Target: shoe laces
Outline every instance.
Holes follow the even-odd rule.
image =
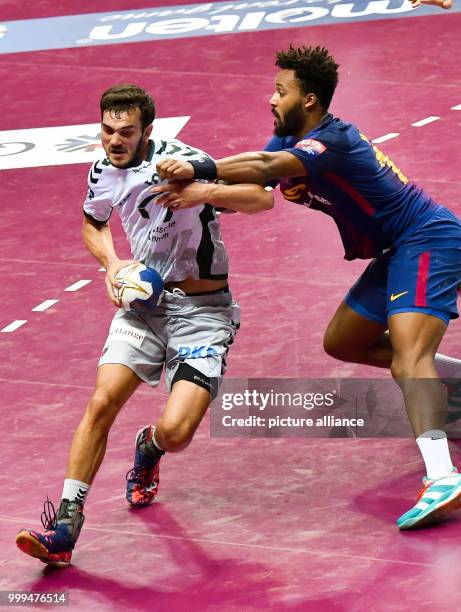
[[[421,499],[421,498],[430,486],[434,483],[443,478],[449,477],[450,476],[454,474],[458,474],[458,469],[454,466],[451,471],[451,473],[436,479],[431,479],[426,476],[423,479],[423,486],[417,495],[417,500]]]
[[[47,499],[43,506],[43,510],[41,514],[41,521],[44,528],[47,531],[56,529],[57,525],[57,517],[55,509],[53,504],[47,496]]]
[[[145,467],[141,466],[135,466],[127,472],[126,476],[126,480],[135,482],[137,484],[142,485],[146,484],[149,471]]]

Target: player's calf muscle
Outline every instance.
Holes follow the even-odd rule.
[[[191,441],[195,432],[207,410],[210,402],[210,395],[205,389],[187,381],[182,380],[177,382],[174,386],[163,415],[158,422],[156,428],[156,435],[161,446],[166,450],[170,452],[178,452],[185,449]]]

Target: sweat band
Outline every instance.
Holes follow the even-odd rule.
[[[194,170],[194,178],[199,179],[211,181],[216,180],[217,176],[217,170],[216,163],[209,157],[205,157],[199,160],[187,160],[193,166]]]

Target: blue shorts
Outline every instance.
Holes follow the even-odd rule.
[[[349,291],[344,302],[360,315],[387,326],[388,317],[400,312],[420,312],[438,317],[448,324],[449,320],[458,317],[457,302],[457,290],[461,280],[461,221],[448,210],[442,207],[437,213],[414,233],[405,237],[401,244],[373,260]]]

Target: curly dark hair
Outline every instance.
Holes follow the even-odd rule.
[[[305,94],[311,92],[316,95],[322,107],[326,110],[330,104],[336,87],[338,82],[338,70],[339,66],[335,61],[326,48],[322,47],[304,46],[296,48],[291,45],[287,51],[281,51],[276,53],[276,65],[281,69],[294,70],[295,74],[301,85],[302,89]]]
[[[105,111],[113,111],[116,116],[123,112],[129,111],[135,108],[139,108],[141,113],[141,120],[143,130],[154,121],[156,113],[154,101],[146,91],[135,85],[131,84],[120,84],[110,88],[103,93],[100,101],[101,119]]]

